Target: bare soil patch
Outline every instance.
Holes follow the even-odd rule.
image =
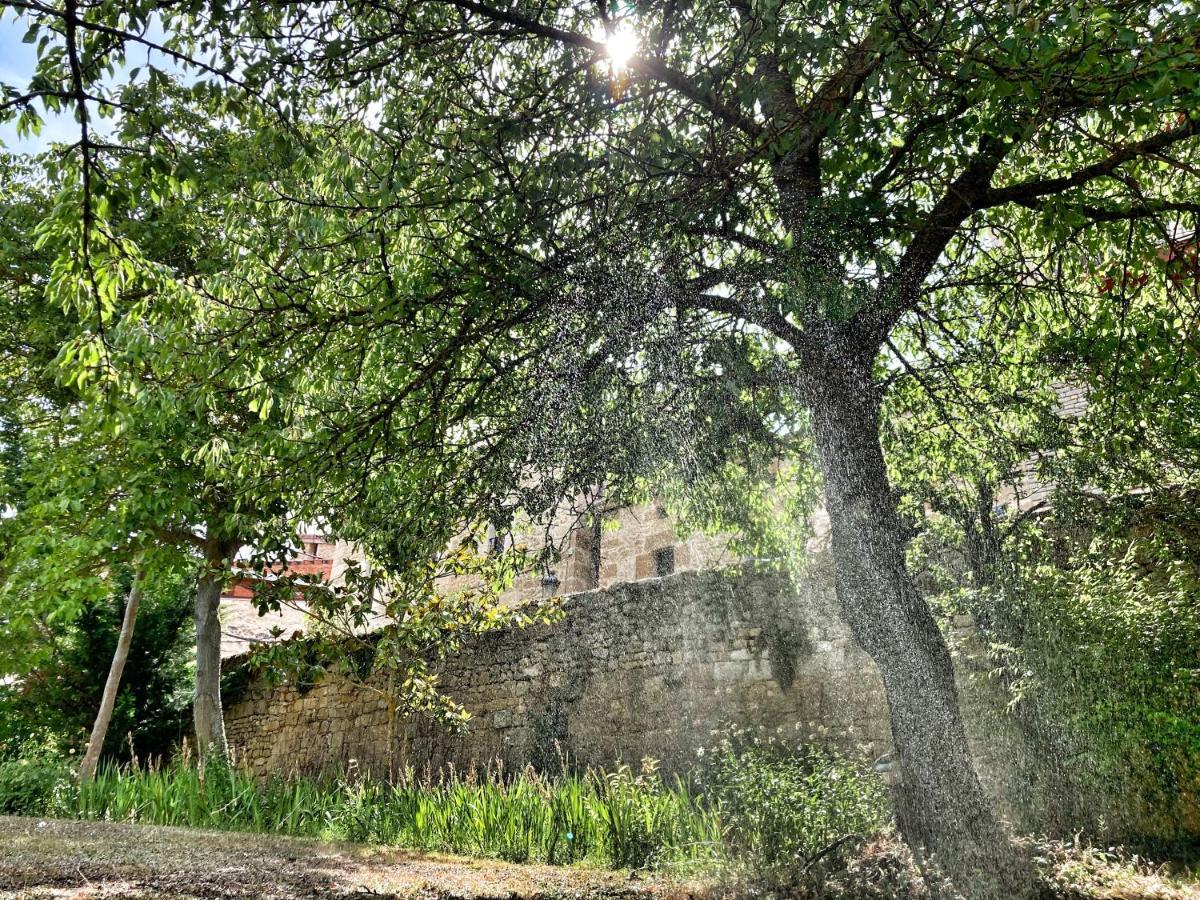
[[[408,900],[728,900],[735,897],[791,897],[826,900],[928,900],[930,894],[912,867],[904,848],[893,840],[875,841],[852,856],[845,866],[816,879],[766,892],[753,882],[682,883],[636,873],[587,868],[522,865],[389,848],[285,837],[167,827],[0,816],[0,900],[116,900],[251,898],[258,900],[353,900],[400,898]],[[1050,842],[1031,848],[1042,877],[1041,897],[1066,900],[1200,900],[1200,886],[1194,872],[1171,875],[1164,868],[1112,853]]]
[[[598,900],[612,898],[683,898],[692,893],[684,886],[640,877],[637,873],[516,864],[304,839],[176,828],[0,816],[0,897],[7,898],[188,898],[262,898],[266,900],[300,900],[304,898],[419,898],[423,900],[516,900],[520,898]]]

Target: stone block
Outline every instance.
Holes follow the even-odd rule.
[[[716,681],[725,683],[742,680],[747,673],[748,665],[746,661],[732,660],[727,660],[714,663],[713,672]]]

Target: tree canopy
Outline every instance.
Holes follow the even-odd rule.
[[[482,0],[417,0],[392,6],[329,3],[320,7],[202,2],[177,9],[142,3],[11,0],[42,47],[32,82],[7,87],[6,111],[34,127],[36,106],[74,109],[81,138],[62,163],[63,191],[42,232],[56,254],[47,292],[95,327],[64,360],[85,371],[107,352],[111,320],[137,333],[202,297],[214,356],[179,346],[163,358],[176,374],[195,373],[210,404],[246,429],[248,457],[225,457],[220,435],[187,435],[205,461],[236,459],[251,478],[299,445],[289,391],[298,387],[324,449],[317,482],[341,471],[340,528],[398,566],[422,566],[464,522],[548,514],[599,485],[665,477],[712,484],[736,461],[769,473],[772,455],[811,448],[832,522],[839,599],[856,636],[878,664],[887,688],[903,779],[900,823],[910,843],[957,870],[996,873],[978,894],[1024,891],[970,764],[947,649],[905,566],[906,530],[880,442],[881,415],[953,429],[952,439],[919,441],[938,474],[995,477],[1022,458],[1021,440],[985,461],[970,446],[1046,424],[1029,405],[1059,374],[1086,371],[1107,353],[1140,363],[1111,368],[1110,388],[1139,374],[1169,394],[1178,351],[1194,355],[1195,292],[1161,292],[1141,306],[1132,299],[1142,264],[1194,247],[1200,81],[1195,4],[1174,2],[788,3],[493,4]],[[143,221],[164,205],[204,217],[188,200],[207,183],[225,201],[210,223],[220,271],[159,265],[153,231],[125,234],[113,221]],[[252,149],[238,153],[236,185],[183,150],[208,120],[235,122]],[[149,77],[113,78],[135,53],[153,57]],[[1189,442],[1162,418],[1155,429],[1180,450]],[[119,118],[119,142],[97,130],[104,114]]]

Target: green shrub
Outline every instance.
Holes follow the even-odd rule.
[[[965,594],[964,599],[983,625],[1021,721],[1039,747],[1050,785],[1065,785],[1051,801],[1056,809],[1067,811],[1059,833],[1082,829],[1099,838],[1133,843],[1156,854],[1186,852],[1200,843],[1200,712],[1200,570],[1163,526],[1141,534],[1083,539],[1061,536],[1052,548],[1036,544],[996,591]]]
[[[744,731],[729,733],[708,756],[705,775],[706,790],[720,808],[728,854],[750,870],[786,878],[802,870],[843,841],[852,848],[851,837],[857,835],[864,841],[888,829],[891,815],[886,790],[879,778],[864,764],[830,749],[809,744],[795,749]]]
[[[0,758],[26,754],[25,746],[32,742],[84,748],[96,715],[118,637],[132,571],[122,570],[115,578],[110,595],[82,603],[43,646],[29,647],[25,658],[15,653],[4,662],[20,674],[6,679],[0,670]],[[162,572],[150,581],[141,605],[123,677],[103,749],[105,758],[128,760],[133,752],[144,758],[168,753],[184,734],[190,713],[192,633],[192,581],[186,572]]]
[[[0,760],[0,814],[15,815],[38,815],[53,814],[70,803],[70,796],[74,783],[74,772],[72,766],[65,761],[46,758],[33,757]]]

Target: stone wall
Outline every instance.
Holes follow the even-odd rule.
[[[227,711],[227,731],[237,759],[257,773],[326,771],[356,760],[359,767],[385,776],[409,765],[419,770],[503,760],[509,769],[529,763],[556,766],[561,751],[578,765],[612,766],[617,759],[635,763],[646,755],[659,759],[667,771],[687,769],[718,729],[730,724],[768,729],[791,741],[826,740],[873,759],[891,746],[887,708],[879,676],[869,657],[856,644],[838,611],[827,554],[818,554],[796,586],[775,575],[690,572],[564,597],[564,617],[556,623],[486,635],[440,667],[443,688],[474,715],[465,733],[455,735],[425,718],[390,718],[387,701],[377,692],[330,676],[301,695],[292,684],[273,686],[256,676]],[[1003,703],[969,665],[963,665],[961,685],[984,783],[1001,796],[1018,749],[999,712]]]
[[[657,555],[665,551],[670,552],[670,564],[674,572],[708,571],[741,563],[741,558],[730,549],[728,534],[713,535],[694,531],[679,534],[667,508],[661,503],[647,503],[608,510],[605,514],[605,526],[602,534],[598,586],[603,589],[656,576]]]
[[[730,548],[731,534],[709,534],[693,531],[680,533],[663,500],[624,506],[609,506],[601,509],[602,528],[593,531],[591,515],[580,512],[579,505],[563,504],[550,524],[526,524],[500,536],[503,546],[537,548],[548,544],[557,548],[560,555],[547,571],[533,570],[519,573],[509,587],[499,596],[502,602],[514,604],[555,594],[572,594],[660,576],[660,553],[668,553],[670,573],[704,571],[741,564],[744,560]],[[446,594],[481,586],[474,575],[450,575],[438,579],[438,590]],[[497,537],[493,529],[481,536],[476,551],[486,553],[486,544]],[[553,577],[554,586],[548,590],[543,578],[546,574]],[[471,538],[465,533],[453,543]]]

